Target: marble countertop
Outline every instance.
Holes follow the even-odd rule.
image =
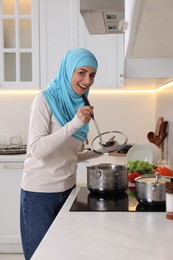
[[[173,258],[173,249],[172,245],[173,237],[173,221],[166,219],[166,213],[150,212],[70,212],[69,210],[81,186],[86,186],[86,174],[85,169],[88,164],[88,161],[79,167],[77,184],[70,195],[60,212],[48,231],[32,258],[32,260],[45,260],[49,259],[54,260],[60,259],[65,260],[123,260],[128,259],[139,260],[144,260],[148,259],[155,260],[168,260]]]

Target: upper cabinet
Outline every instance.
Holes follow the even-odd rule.
[[[99,66],[93,88],[115,88],[123,86],[124,58],[124,34],[120,34],[100,35],[92,35],[88,32],[80,11],[80,0],[4,0],[0,0],[0,36],[0,65],[2,68],[0,76],[0,88],[3,89],[7,88],[12,89],[18,88],[23,89],[46,88],[49,82],[57,75],[61,61],[64,55],[69,49],[78,47],[90,49],[97,57]]]
[[[116,88],[123,87],[130,89],[153,89],[173,80],[173,33],[172,29],[173,19],[173,0],[110,0],[106,1],[78,0],[0,0],[0,68],[0,88],[18,88],[22,89],[45,88],[52,79],[57,75],[62,58],[69,49],[79,47],[86,48],[92,51],[97,57],[99,66],[93,88]],[[81,13],[84,12],[88,22],[87,27]],[[88,33],[88,26],[93,34]],[[84,4],[81,11],[80,3]],[[101,4],[100,8],[96,8],[98,4]],[[115,7],[115,12],[111,7]],[[92,5],[88,10],[89,4]]]
[[[40,43],[41,79],[41,87],[46,88],[48,83],[58,74],[59,66],[63,57],[68,50],[72,48],[78,47],[78,23],[77,6],[77,2],[73,0],[57,0],[59,1],[51,0],[40,0]]]
[[[0,89],[9,88],[39,88],[39,37],[38,4],[38,0],[1,0],[0,3],[0,46],[0,61],[1,65],[0,84]]]

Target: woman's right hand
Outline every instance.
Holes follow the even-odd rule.
[[[82,106],[84,107],[80,107],[77,112],[76,114],[80,120],[84,123],[88,123],[90,121],[93,114],[93,111],[94,107],[92,106]]]

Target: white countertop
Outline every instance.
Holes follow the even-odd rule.
[[[72,192],[55,220],[42,241],[32,258],[32,260],[55,260],[59,259],[64,260],[122,260],[130,259],[135,260],[164,260],[173,259],[173,249],[172,245],[173,239],[173,221],[166,219],[166,213],[150,212],[68,212],[81,186],[86,186],[86,172],[84,172],[85,163],[83,168],[79,168],[79,176],[76,188]],[[107,160],[115,160],[114,158]]]

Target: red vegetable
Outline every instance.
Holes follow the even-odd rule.
[[[132,182],[130,183],[135,183],[135,179],[134,181],[135,178],[140,176],[141,175],[137,172],[129,172],[128,175],[128,181]]]
[[[158,166],[155,170],[154,173],[157,172],[162,176],[168,176],[173,177],[173,170],[170,169],[166,167],[162,166]]]

